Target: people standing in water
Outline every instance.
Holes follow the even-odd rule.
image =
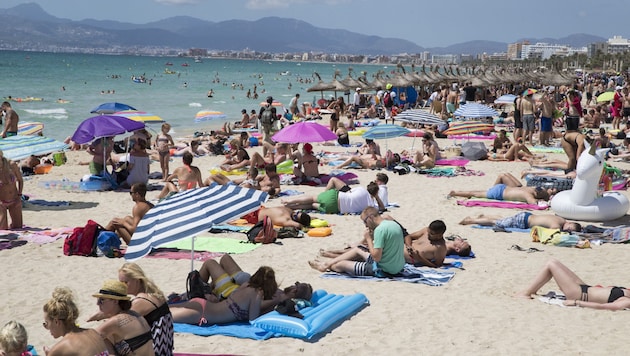
[[[11,104],[7,101],[4,101],[0,107],[0,108],[4,114],[5,118],[4,127],[0,137],[4,138],[17,135],[18,128],[19,116],[12,108]]]

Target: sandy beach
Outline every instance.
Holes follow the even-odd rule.
[[[448,235],[455,234],[468,239],[477,258],[462,261],[464,270],[457,270],[454,278],[444,286],[434,287],[422,284],[328,279],[320,278],[321,273],[310,268],[307,261],[316,258],[320,249],[343,247],[359,240],[365,228],[357,215],[313,215],[327,220],[333,227],[333,235],[323,238],[284,239],[280,244],[263,245],[250,252],[232,256],[246,271],[254,271],[261,265],[272,266],[282,287],[301,280],[334,294],[364,293],[371,304],[319,338],[311,341],[284,337],[260,341],[220,336],[205,337],[176,333],[174,350],[181,352],[220,354],[265,355],[274,353],[316,355],[405,353],[467,355],[537,354],[541,355],[576,354],[594,355],[617,354],[625,347],[627,313],[565,307],[511,297],[530,281],[548,259],[557,258],[572,269],[588,284],[629,286],[630,277],[623,262],[630,252],[630,245],[605,244],[587,249],[548,246],[531,242],[530,234],[496,232],[457,224],[466,216],[489,213],[507,216],[515,214],[516,210],[458,206],[455,199],[447,199],[447,194],[453,189],[484,190],[491,186],[499,173],[510,172],[517,176],[530,165],[526,162],[471,161],[466,168],[483,172],[483,175],[434,178],[418,174],[398,175],[388,171],[389,200],[400,205],[389,212],[410,231],[418,230],[436,219],[445,220]],[[0,259],[5,270],[0,277],[3,292],[0,301],[0,324],[15,318],[27,327],[30,343],[43,355],[43,348],[56,342],[42,325],[43,317],[42,307],[56,286],[68,286],[73,290],[81,312],[81,326],[90,327],[98,324],[84,321],[98,309],[93,296],[105,279],[114,278],[125,259],[74,257],[63,256],[61,239],[44,245],[33,243],[0,252]],[[72,192],[42,188],[39,182],[66,179],[77,182],[89,169],[77,163],[90,159],[86,152],[67,152],[68,161],[65,165],[53,168],[49,174],[32,176],[25,183],[24,193],[35,199],[70,202],[70,206],[39,206],[27,204],[24,209],[24,222],[27,227],[52,228],[82,226],[91,218],[104,225],[113,217],[128,215],[133,204],[127,192]],[[186,276],[190,269],[190,260],[143,258],[138,263],[166,294],[185,291]],[[388,140],[387,146],[395,152],[421,146],[420,138],[402,137]],[[193,160],[205,176],[223,157],[206,156]],[[352,169],[364,187],[378,171]],[[322,187],[286,186],[282,189],[297,189],[308,194],[322,192]],[[354,149],[316,144],[313,150],[343,152]],[[544,252],[528,253],[509,249],[514,243],[525,248],[536,247]],[[605,224],[613,227],[630,223],[627,217]],[[246,235],[233,233],[219,236],[244,240]],[[175,156],[171,162],[171,170],[181,165],[181,159]],[[553,282],[546,285],[539,293],[558,289]],[[437,139],[442,148],[452,144],[452,140]],[[154,201],[159,191],[149,191],[146,197]],[[270,199],[266,206],[280,205],[280,199]],[[628,170],[629,164],[613,162],[615,166]],[[330,173],[330,166],[321,166],[320,173]],[[159,171],[159,163],[152,162],[151,171]],[[351,142],[362,142],[361,136],[351,136]],[[563,155],[545,153],[550,157],[564,159]]]

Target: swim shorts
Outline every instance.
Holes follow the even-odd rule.
[[[335,214],[339,213],[338,200],[338,191],[334,189],[324,191],[317,196],[317,203],[319,203],[319,207],[318,210],[326,214]]]
[[[513,216],[502,219],[496,221],[495,226],[502,228],[512,228],[527,229],[529,228],[528,221],[529,217],[533,214],[529,212],[522,212]]]
[[[232,279],[226,272],[219,277],[215,283],[215,289],[212,291],[214,295],[222,299],[226,298],[235,290],[240,286],[232,281]]]
[[[527,114],[522,116],[523,129],[527,131],[535,131],[536,127],[535,126],[535,119],[534,115],[530,114]]]
[[[486,191],[486,198],[491,199],[499,200],[503,200],[503,193],[507,185],[503,184],[497,184]]]
[[[16,135],[18,134],[17,131],[7,131],[6,133],[6,137],[18,136]]]
[[[544,132],[552,132],[553,130],[552,124],[552,120],[553,119],[542,116],[541,119],[540,124],[541,122],[541,131]]]

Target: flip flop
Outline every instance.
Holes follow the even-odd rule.
[[[527,250],[523,248],[518,245],[515,244],[513,245],[509,248],[507,249],[510,250],[525,251]]]
[[[540,252],[544,252],[544,250],[541,250],[534,247],[530,247],[532,248],[527,249],[527,253]]]

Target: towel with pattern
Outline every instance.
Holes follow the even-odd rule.
[[[503,208],[516,209],[539,210],[547,210],[549,206],[545,203],[546,204],[530,204],[525,202],[507,201],[503,201],[487,199],[468,199],[464,200],[458,200],[456,204],[468,207],[479,206],[492,207]]]
[[[430,268],[420,267],[416,267],[410,264],[405,264],[403,271],[398,275],[388,278],[382,278],[371,276],[351,276],[351,275],[334,272],[327,272],[321,275],[322,278],[344,279],[359,279],[377,281],[399,281],[411,283],[419,283],[434,286],[442,286],[451,280],[454,276],[455,272],[447,270],[441,270]]]

